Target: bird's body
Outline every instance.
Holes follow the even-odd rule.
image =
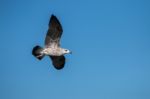
[[[49,56],[51,59],[53,64],[56,69],[61,69],[63,68],[65,63],[65,59],[64,55],[72,52],[67,49],[61,48],[60,45],[60,39],[63,31],[62,27],[60,23],[56,17],[57,16],[52,15],[50,19],[49,26],[45,40],[45,47],[43,48],[39,46],[38,45],[33,48],[32,53],[36,58],[40,60],[45,56]]]
[[[65,55],[64,54],[62,50],[63,50],[63,49],[59,47],[51,47],[47,48],[44,48],[42,52],[40,52],[46,55],[57,56]]]

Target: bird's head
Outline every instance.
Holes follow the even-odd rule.
[[[67,49],[63,49],[63,53],[66,54],[72,54],[72,52],[71,51]]]

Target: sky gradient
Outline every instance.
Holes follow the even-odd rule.
[[[0,50],[1,54],[0,61],[0,99],[150,99],[150,5],[150,0],[0,0]],[[36,45],[44,46],[44,41],[48,27],[48,24],[51,14],[56,15],[60,21],[64,30],[61,42],[62,47],[70,49],[73,53],[72,55],[66,55],[67,62],[63,70],[58,71],[52,66],[51,61],[47,56],[42,61],[38,61],[31,53],[33,47]]]

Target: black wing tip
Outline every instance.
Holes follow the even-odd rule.
[[[52,14],[50,20],[55,20],[59,22],[57,18],[54,14]]]
[[[54,17],[56,18],[57,17],[53,14],[52,13],[51,18]]]
[[[63,56],[50,56],[51,60],[52,58],[52,63],[55,68],[55,69],[60,70],[64,68],[65,64],[65,57]]]
[[[61,25],[57,17],[53,14],[52,14],[50,19],[50,23],[52,21],[54,21],[60,25]]]
[[[60,65],[53,64],[55,69],[60,70],[64,68],[64,64]]]

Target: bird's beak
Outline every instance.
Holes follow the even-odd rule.
[[[72,54],[72,51],[70,51],[70,54]]]

